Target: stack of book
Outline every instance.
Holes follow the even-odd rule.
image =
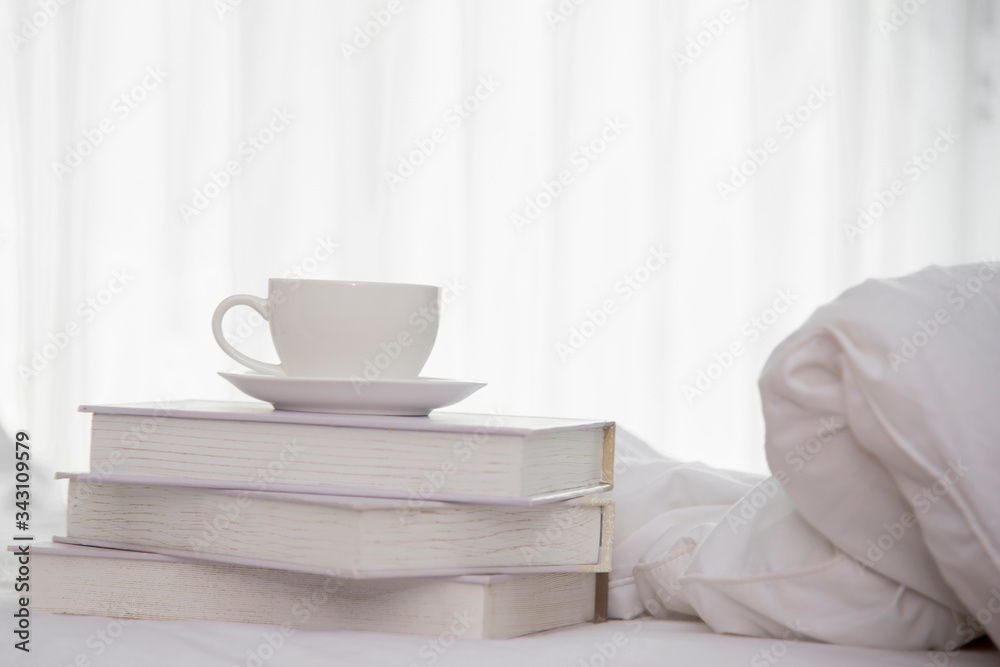
[[[133,618],[237,621],[278,625],[284,629],[346,629],[429,635],[448,633],[467,638],[506,638],[605,617],[613,528],[613,504],[599,494],[612,488],[614,423],[483,414],[437,413],[427,417],[366,416],[277,411],[264,404],[185,401],[162,404],[83,406],[80,410],[93,413],[90,473],[57,475],[69,479],[67,533],[50,545],[31,547],[37,581],[32,605],[37,610]]]

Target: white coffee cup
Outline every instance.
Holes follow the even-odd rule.
[[[248,368],[265,374],[305,377],[384,379],[416,378],[431,353],[438,330],[439,287],[415,284],[286,279],[270,279],[267,299],[246,295],[234,295],[223,300],[215,311],[212,324],[214,337],[225,353]],[[269,322],[272,339],[280,364],[270,364],[253,359],[235,349],[225,338],[222,331],[222,320],[227,310],[238,305],[250,306]]]

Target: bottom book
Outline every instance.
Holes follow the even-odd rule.
[[[316,574],[215,563],[192,562],[164,555],[62,544],[38,544],[30,547],[33,579],[32,610],[137,619],[226,621],[276,625],[287,635],[298,629],[369,631],[431,636],[446,635],[470,639],[504,639],[583,622],[605,620],[607,605],[607,573],[558,573],[365,580],[342,579]]]

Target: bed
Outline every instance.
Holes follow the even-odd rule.
[[[3,649],[4,664],[59,666],[129,667],[144,666],[225,667],[374,665],[397,666],[464,665],[518,667],[565,665],[575,667],[591,667],[639,665],[750,665],[754,667],[778,664],[825,667],[856,665],[942,665],[965,667],[998,664],[1000,654],[984,643],[965,648],[953,656],[940,656],[946,663],[936,662],[928,652],[885,651],[818,643],[719,635],[700,622],[666,621],[647,618],[577,626],[507,641],[456,641],[451,647],[434,649],[426,638],[363,633],[331,632],[299,632],[276,650],[268,650],[265,637],[274,627],[223,623],[135,621],[125,626],[112,619],[38,613],[33,618],[30,655],[16,656],[9,639]],[[10,620],[14,604],[12,592],[4,591],[2,616]]]

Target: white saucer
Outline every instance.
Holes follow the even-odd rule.
[[[275,409],[284,410],[346,414],[363,414],[425,416],[435,409],[451,405],[464,399],[483,387],[486,383],[430,378],[421,378],[398,380],[375,380],[364,383],[347,379],[337,379],[273,376],[247,371],[243,372],[219,372],[218,374],[244,393],[252,397],[272,404]]]

